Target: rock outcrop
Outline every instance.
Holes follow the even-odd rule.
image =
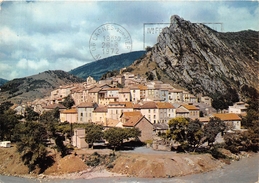
[[[258,32],[250,30],[233,33],[223,33],[217,32],[202,24],[194,23],[184,20],[178,16],[172,16],[170,26],[163,29],[157,39],[157,43],[153,46],[152,50],[146,53],[145,57],[135,61],[130,67],[134,69],[133,73],[142,75],[146,75],[150,79],[157,79],[177,85],[187,89],[194,94],[202,93],[207,95],[222,94],[226,94],[229,90],[241,95],[243,86],[247,86],[259,89],[259,78],[258,73],[259,69],[258,54],[258,45],[259,43]]]

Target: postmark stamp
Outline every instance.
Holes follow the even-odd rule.
[[[112,23],[108,23],[102,25],[95,29],[90,38],[89,42],[89,46],[90,52],[92,56],[95,60],[97,60],[111,56],[116,55],[123,53],[130,52],[132,49],[132,40],[130,35],[126,29],[120,25],[118,24]]]
[[[162,31],[164,27],[169,27],[171,23],[144,23],[143,26],[143,49],[146,49],[146,47],[152,47],[156,42],[157,44],[157,38]],[[223,31],[223,23],[213,22],[202,22],[200,23],[204,24],[217,31]]]

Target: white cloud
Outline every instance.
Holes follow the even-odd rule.
[[[22,59],[17,63],[17,67],[21,69],[26,69],[39,71],[43,69],[48,69],[50,64],[49,63],[47,60],[43,59],[42,59],[38,61],[23,59]]]
[[[61,69],[67,71],[94,60],[91,55],[89,49],[89,42],[91,35],[96,28],[106,23],[116,23],[122,26],[128,31],[131,36],[132,42],[132,50],[134,51],[143,49],[143,23],[169,23],[172,15],[176,14],[187,20],[194,22],[222,22],[224,25],[224,31],[236,31],[250,29],[259,30],[258,19],[259,13],[258,2],[236,2],[204,1],[200,2],[192,1],[168,1],[158,2],[154,1],[148,2],[119,1],[105,2],[66,1],[16,2],[5,2],[0,1],[1,8],[0,15],[0,77],[11,79],[14,77],[22,77],[47,70]],[[147,44],[153,45],[152,42]]]

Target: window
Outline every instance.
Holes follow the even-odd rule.
[[[80,114],[82,118],[83,114],[83,113]]]
[[[150,113],[150,109],[148,109],[149,114]]]

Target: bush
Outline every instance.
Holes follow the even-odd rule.
[[[212,148],[209,152],[215,159],[225,159],[228,158],[217,149],[219,148],[214,148],[216,147]]]

